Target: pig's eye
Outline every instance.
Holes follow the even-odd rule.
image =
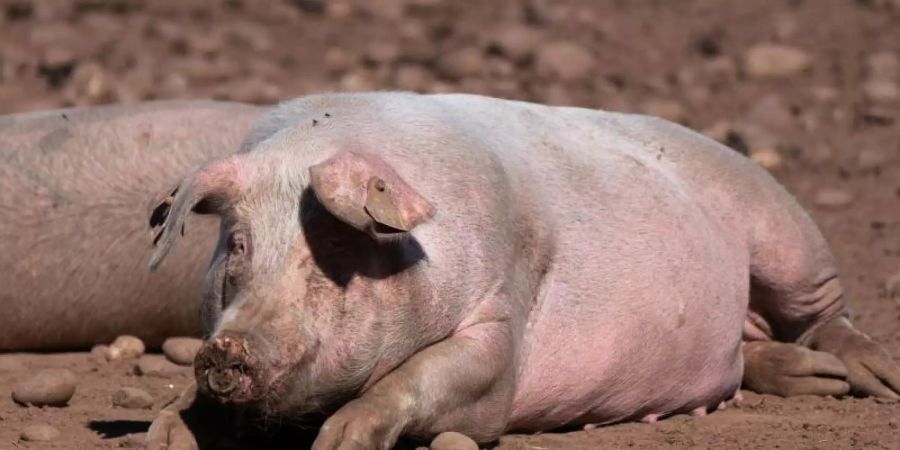
[[[249,249],[249,244],[246,233],[237,231],[230,234],[227,245],[229,254],[236,256],[243,256],[247,254]]]

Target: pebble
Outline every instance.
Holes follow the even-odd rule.
[[[59,436],[60,432],[55,428],[49,425],[40,424],[38,425],[32,425],[25,428],[20,435],[21,439],[25,441],[38,442],[45,442],[53,440]]]
[[[881,79],[872,79],[863,83],[862,88],[863,92],[870,101],[881,103],[890,103],[900,100],[900,86],[896,81]]]
[[[76,379],[74,374],[66,369],[44,369],[36,373],[27,379],[19,383],[13,388],[12,397],[15,402],[23,405],[46,406],[65,406],[74,394],[76,387]]]
[[[423,92],[427,90],[432,81],[431,73],[419,65],[411,64],[404,64],[397,67],[394,76],[394,80],[397,86],[401,89]]]
[[[890,51],[884,51],[871,54],[866,58],[866,71],[869,79],[890,80],[895,80],[900,78],[900,58],[894,53]]]
[[[162,350],[168,360],[176,364],[181,365],[188,366],[192,365],[195,357],[202,344],[202,340],[196,338],[184,337],[173,337],[165,340],[162,345]]]
[[[453,79],[458,79],[477,76],[484,71],[486,62],[483,53],[480,49],[473,47],[466,47],[449,52],[440,58],[437,69],[441,75]]]
[[[542,39],[542,35],[537,29],[523,25],[510,25],[502,28],[491,37],[489,41],[489,46],[493,49],[495,49],[501,54],[516,62],[524,62],[533,56],[537,47]]]
[[[768,127],[777,128],[788,126],[793,122],[794,116],[791,112],[790,108],[780,96],[774,94],[770,94],[764,96],[755,102],[748,112],[746,117],[748,121]]]
[[[109,348],[107,345],[100,344],[92,347],[88,357],[95,362],[102,363],[107,363],[107,356]]]
[[[783,160],[780,154],[774,149],[755,149],[750,151],[749,158],[760,166],[771,171],[780,168],[783,164]]]
[[[897,273],[887,279],[885,285],[886,291],[889,298],[900,298],[900,270]]]
[[[535,70],[538,75],[545,78],[555,78],[565,81],[574,81],[586,78],[593,72],[596,63],[593,55],[585,48],[575,43],[566,41],[554,41],[540,45],[535,56]]]
[[[445,432],[438,435],[430,444],[430,450],[478,450],[478,446],[476,442],[467,436],[457,432]]]
[[[126,359],[131,359],[139,357],[145,353],[145,345],[139,338],[128,335],[123,335],[116,338],[109,346],[107,353],[107,360],[112,361]]]
[[[744,55],[743,63],[746,74],[754,78],[779,77],[788,77],[796,75],[804,71],[810,67],[812,60],[808,53],[798,48],[777,44],[759,44],[749,49]]]
[[[153,399],[151,395],[142,389],[129,387],[123,387],[114,392],[112,396],[112,402],[113,406],[129,409],[151,409],[153,404]]]
[[[118,446],[122,448],[144,448],[146,443],[147,433],[129,433],[119,442]]]
[[[845,190],[837,188],[823,188],[815,194],[814,200],[817,205],[822,207],[837,208],[842,208],[851,205],[854,199],[852,194]]]
[[[857,167],[863,171],[870,171],[878,169],[887,163],[886,155],[882,151],[871,149],[863,149],[857,156]]]
[[[140,357],[135,367],[134,372],[138,375],[152,377],[166,378],[186,372],[185,368],[172,363],[168,361],[163,357],[156,355],[145,355]]]

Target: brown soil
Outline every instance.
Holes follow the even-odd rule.
[[[648,111],[676,119],[753,153],[774,149],[780,157],[772,171],[810,210],[837,253],[858,326],[884,345],[900,362],[900,292],[892,296],[889,281],[900,269],[900,99],[869,93],[863,88],[876,70],[867,62],[874,53],[900,56],[900,2],[893,0],[669,0],[549,1],[405,0],[359,1],[156,0],[0,1],[0,114],[64,106],[168,98],[209,97],[266,103],[298,95],[329,90],[396,89],[475,92],[504,97],[631,111]],[[100,363],[83,354],[0,355],[0,448],[103,448],[125,446],[147,428],[156,411],[190,380],[190,371],[164,379],[133,375],[133,362]],[[747,404],[702,418],[676,417],[653,425],[624,424],[592,430],[503,437],[500,449],[586,448],[790,448],[795,449],[900,448],[900,406],[868,399],[782,398],[745,393]],[[81,377],[76,394],[65,408],[24,408],[10,401],[11,386],[36,368],[68,367]],[[793,46],[812,58],[809,67],[783,78],[751,77],[742,57],[749,48],[768,41]],[[142,387],[156,399],[153,410],[125,410],[111,406],[112,392],[122,386]],[[534,47],[556,39],[571,42],[591,56],[585,60],[570,53],[557,63],[534,57]],[[62,433],[51,443],[22,442],[18,436],[26,426],[47,422]],[[511,45],[492,45],[492,36],[523,23],[537,36],[534,44],[521,37]]]

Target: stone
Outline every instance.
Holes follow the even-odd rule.
[[[545,78],[558,79],[564,81],[574,81],[587,78],[593,72],[596,62],[594,56],[586,49],[578,44],[567,41],[554,41],[540,45],[535,56],[535,70],[538,75]]]
[[[444,55],[439,59],[437,69],[442,76],[452,79],[459,79],[477,76],[483,73],[486,67],[486,61],[482,51],[474,47],[467,47],[455,50]]]
[[[743,67],[746,74],[753,78],[773,78],[794,76],[808,69],[811,65],[812,59],[807,52],[798,48],[777,44],[759,44],[752,47],[744,54]]]
[[[151,395],[145,391],[141,389],[129,387],[123,387],[114,392],[111,399],[113,406],[128,409],[150,409],[153,405],[153,399]]]
[[[490,48],[494,49],[501,54],[516,62],[523,62],[531,58],[534,54],[542,38],[540,31],[532,27],[517,24],[503,27],[493,34],[489,41]]]
[[[137,375],[162,378],[168,378],[180,374],[188,372],[188,369],[170,362],[163,357],[156,355],[145,355],[140,357],[134,369],[134,371]]]
[[[51,441],[57,438],[60,434],[59,430],[49,425],[43,424],[36,425],[27,426],[21,433],[20,438],[25,441],[36,442],[44,442]]]
[[[843,208],[852,204],[854,200],[853,195],[848,191],[838,188],[822,188],[815,194],[814,201],[818,206],[830,208]]]
[[[12,393],[13,400],[22,405],[45,406],[65,406],[75,393],[77,382],[74,374],[66,369],[44,369],[36,373],[14,386]]]
[[[900,59],[894,52],[888,51],[881,51],[869,55],[866,59],[866,72],[869,79],[888,80],[895,80],[900,79]]]
[[[162,345],[162,350],[167,359],[172,362],[179,365],[189,366],[193,364],[194,358],[203,343],[200,339],[187,337],[173,337],[165,340]]]
[[[133,359],[142,355],[145,350],[145,345],[140,339],[134,336],[127,335],[123,335],[116,338],[109,346],[107,350],[107,359],[110,361],[125,359]]]
[[[751,149],[749,155],[750,159],[760,166],[768,170],[775,170],[779,168],[783,165],[783,160],[779,152],[771,148],[766,148],[762,149]]]
[[[879,103],[891,103],[900,100],[900,85],[896,82],[891,80],[873,79],[863,83],[862,88],[863,92],[869,100]]]

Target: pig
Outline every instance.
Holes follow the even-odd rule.
[[[267,111],[235,154],[194,167],[149,216],[156,248],[148,265],[162,271],[191,213],[221,217],[218,243],[205,277],[202,305],[205,341],[195,360],[195,384],[155,419],[146,437],[149,449],[205,446],[224,425],[202,421],[229,411],[250,411],[262,419],[296,422],[315,415],[326,415],[312,449],[390,449],[400,437],[427,440],[444,431],[455,431],[486,443],[509,431],[529,432],[636,420],[650,422],[676,414],[706,415],[734,397],[742,385],[784,395],[874,395],[896,399],[900,390],[900,368],[879,345],[852,326],[836,263],[820,231],[796,201],[768,173],[734,151],[688,129],[658,118],[577,108],[556,107],[463,94],[426,95],[386,92],[304,96]]]
[[[146,214],[161,197],[153,198],[177,181],[185,170],[203,161],[231,154],[263,112],[262,107],[226,102],[202,101],[160,101],[134,105],[74,108],[0,116],[0,268],[0,302],[4,310],[0,320],[0,351],[23,351],[85,348],[97,343],[107,343],[120,334],[134,334],[156,347],[168,335],[199,335],[201,330],[199,308],[204,269],[215,246],[216,218],[199,217],[189,225],[199,236],[173,254],[173,263],[152,276],[143,268],[152,248],[146,241]]]

